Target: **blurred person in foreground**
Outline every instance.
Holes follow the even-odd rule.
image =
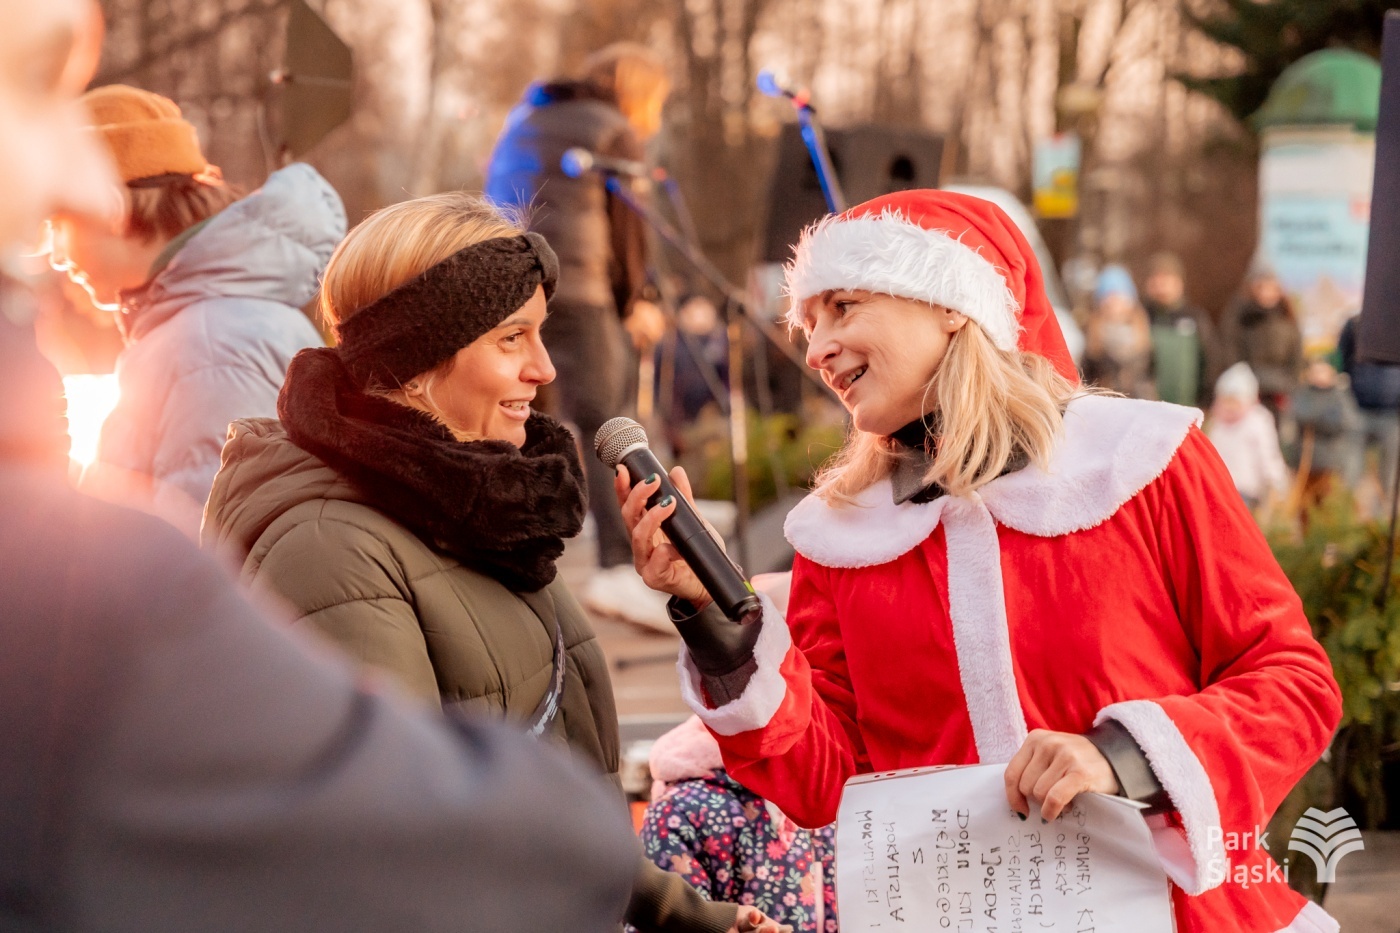
[[[1086,348],[1083,360],[1084,377],[1088,383],[1135,398],[1154,398],[1151,378],[1152,360],[1151,329],[1147,315],[1139,302],[1138,292],[1129,272],[1124,266],[1114,264],[1105,267],[1099,275],[1093,295],[1093,308],[1086,329]]]
[[[657,486],[617,477],[616,496],[633,536],[635,565],[649,584],[673,596],[668,608],[685,645],[680,665],[682,696],[717,739],[729,775],[805,827],[835,819],[848,778],[900,768],[981,763],[1002,768],[1006,806],[1022,816],[1058,821],[1081,793],[1108,793],[1143,802],[1180,931],[1336,933],[1336,922],[1288,886],[1263,847],[1229,852],[1223,839],[1262,826],[1325,750],[1341,715],[1340,691],[1299,601],[1190,408],[1081,390],[1030,244],[995,204],[945,190],[891,193],[825,219],[806,230],[787,271],[791,321],[807,338],[806,358],[851,413],[851,436],[784,524],[795,557],[787,612],[761,594],[762,610],[735,625],[717,607],[660,529],[675,505],[646,506]],[[1262,884],[1229,882],[1231,864]]]
[[[606,661],[590,623],[555,569],[566,540],[580,532],[585,509],[584,475],[573,437],[556,419],[531,409],[539,390],[556,376],[541,336],[559,268],[550,246],[481,199],[450,192],[393,205],[367,218],[345,239],[328,264],[321,292],[321,313],[338,335],[337,347],[303,351],[293,360],[279,403],[279,418],[236,421],[206,510],[205,542],[240,556],[244,582],[290,606],[296,619],[433,705],[499,716],[572,749],[582,759],[616,780],[619,764],[619,724]],[[640,858],[628,920],[640,930],[726,931],[736,924],[736,906],[704,903],[685,885]]]
[[[1229,471],[1237,489],[1251,511],[1258,510],[1272,499],[1281,500],[1288,493],[1289,475],[1283,457],[1273,415],[1259,403],[1258,383],[1246,363],[1240,362],[1228,368],[1217,381],[1214,388],[1214,399],[1205,430]]]
[[[1247,274],[1242,294],[1234,300],[1222,315],[1220,339],[1221,365],[1228,365],[1242,361],[1247,363],[1258,380],[1261,401],[1277,419],[1284,415],[1289,397],[1299,383],[1299,377],[1305,366],[1302,337],[1293,307],[1273,267],[1263,260],[1256,260]]]
[[[1175,253],[1161,252],[1151,257],[1144,285],[1144,307],[1150,318],[1153,359],[1153,378],[1156,395],[1160,400],[1187,406],[1201,406],[1207,401],[1213,377],[1211,363],[1214,329],[1209,314],[1186,298],[1183,263]]]
[[[313,653],[300,639],[266,623],[212,562],[163,521],[74,492],[67,484],[61,386],[8,293],[0,296],[0,367],[7,385],[0,415],[0,606],[0,929],[84,933],[445,930],[608,930],[621,915],[636,849],[612,793],[551,750],[499,727],[453,722],[371,688],[348,667]],[[97,220],[116,212],[118,181],[83,122],[75,98],[97,65],[101,32],[99,8],[83,0],[0,0],[0,61],[25,65],[0,72],[0,261],[56,210]]]
[[[96,307],[113,312],[126,345],[116,364],[121,399],[102,427],[96,461],[82,480],[84,489],[125,504],[146,505],[194,537],[231,420],[272,415],[284,372],[297,350],[323,342],[302,308],[314,296],[320,272],[347,225],[337,192],[307,164],[295,164],[272,174],[262,188],[241,200],[203,156],[195,130],[174,102],[159,95],[125,85],[108,85],[89,91],[82,97],[95,135],[111,152],[122,184],[116,191],[123,215],[114,225],[61,211],[51,219],[51,262],[87,290]]]
[[[1348,485],[1355,488],[1365,470],[1364,456],[1367,448],[1377,448],[1380,485],[1384,493],[1383,503],[1387,508],[1396,487],[1397,460],[1400,456],[1400,365],[1363,359],[1358,356],[1356,331],[1359,317],[1355,316],[1347,320],[1339,336],[1338,349],[1342,369],[1348,376],[1352,393],[1360,411],[1364,436],[1361,456],[1350,472]]]
[[[633,413],[638,349],[648,353],[664,332],[664,322],[647,286],[648,249],[644,224],[623,202],[605,189],[604,176],[594,172],[572,179],[560,168],[564,152],[576,146],[604,156],[639,161],[645,157],[644,143],[658,132],[670,82],[665,63],[650,49],[631,43],[618,43],[594,53],[584,64],[581,77],[556,79],[531,85],[507,120],[487,168],[485,195],[500,205],[529,207],[531,229],[545,236],[559,257],[560,275],[544,340],[558,373],[558,383],[547,392],[542,408],[577,427],[582,447],[591,454],[584,458],[600,569],[581,596],[589,608],[643,625],[666,627],[664,602],[638,580],[630,565],[630,543],[612,502],[612,474],[591,453],[595,431],[609,418]]]

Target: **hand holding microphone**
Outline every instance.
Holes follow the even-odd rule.
[[[741,621],[760,609],[756,594],[690,503],[690,487],[682,470],[669,476],[650,449],[644,429],[629,418],[614,418],[602,425],[595,438],[595,448],[602,462],[612,468],[625,467],[626,477],[619,469],[616,488],[624,520],[632,533],[635,566],[649,586],[676,595],[702,609],[713,598],[721,611],[732,621]],[[659,540],[658,531],[665,532],[665,540]]]
[[[615,488],[625,524],[631,536],[635,568],[646,584],[653,589],[678,597],[699,609],[709,605],[713,600],[697,576],[661,529],[662,522],[673,515],[678,506],[691,492],[689,482],[682,468],[676,466],[668,473],[655,473],[634,484],[625,468],[620,467],[615,478]],[[675,489],[677,493],[667,493],[662,490],[664,476],[667,487]]]
[[[602,462],[616,469],[615,489],[625,523],[631,532],[635,567],[648,586],[689,602],[696,611],[687,618],[671,617],[698,671],[719,680],[706,689],[732,688],[736,676],[745,682],[762,626],[762,607],[754,591],[691,504],[691,488],[683,470],[676,468],[668,475],[648,447],[644,429],[629,418],[614,418],[601,426],[594,443]]]

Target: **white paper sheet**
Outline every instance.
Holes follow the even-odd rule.
[[[955,768],[923,768],[857,777],[846,784],[838,815],[836,869],[840,927],[844,933],[899,930],[968,933],[1012,933],[1016,931],[1062,931],[1066,933],[1170,933],[1174,928],[1167,877],[1161,867],[1137,803],[1096,794],[1080,794],[1070,811],[1045,825],[1035,810],[1023,823],[1008,806],[1003,783],[1005,765],[980,765]]]

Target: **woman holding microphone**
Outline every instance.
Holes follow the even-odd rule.
[[[650,586],[672,595],[671,615],[686,642],[680,664],[684,697],[718,738],[729,774],[807,827],[832,821],[846,780],[861,773],[921,766],[1005,762],[1007,803],[1020,814],[1054,819],[1082,792],[1120,794],[1146,802],[1164,860],[1180,931],[1323,931],[1337,928],[1329,916],[1281,883],[1221,884],[1227,866],[1266,864],[1265,849],[1226,853],[1222,840],[1264,827],[1285,795],[1325,748],[1340,715],[1338,687],[1296,597],[1199,426],[1199,411],[1163,404],[1081,391],[1030,248],[1009,218],[989,202],[944,191],[908,191],[877,199],[820,222],[806,232],[788,269],[791,323],[807,336],[807,361],[840,397],[853,422],[848,442],[785,524],[797,552],[786,619],[767,601],[761,619],[743,628],[723,618],[659,529],[675,504],[645,508],[656,483],[616,484],[638,571]]]

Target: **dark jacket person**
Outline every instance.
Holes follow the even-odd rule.
[[[499,205],[530,206],[530,228],[546,237],[559,256],[560,273],[545,341],[559,378],[542,399],[545,409],[578,427],[585,450],[605,420],[632,412],[636,363],[627,331],[638,344],[656,341],[659,310],[642,296],[646,282],[646,242],[641,222],[623,202],[606,189],[603,176],[593,172],[571,178],[561,167],[562,156],[572,147],[627,160],[643,159],[643,141],[656,133],[669,85],[665,64],[651,50],[621,42],[591,55],[579,79],[559,79],[531,86],[507,120],[487,168],[485,194]],[[601,569],[581,596],[593,610],[667,628],[663,604],[641,584],[631,565],[631,547],[612,500],[612,473],[592,456],[585,460]]]
[[[1293,308],[1275,272],[1266,265],[1259,264],[1251,269],[1246,280],[1244,293],[1226,310],[1222,320],[1221,339],[1223,362],[1230,364],[1245,361],[1258,378],[1261,402],[1277,416],[1298,384],[1305,363],[1301,331]]]
[[[279,402],[280,419],[237,423],[206,510],[205,540],[244,554],[244,581],[289,603],[299,619],[360,659],[448,709],[475,708],[513,721],[520,730],[554,738],[614,778],[618,769],[618,726],[606,663],[586,618],[554,570],[566,540],[580,531],[585,507],[584,481],[573,437],[556,420],[530,409],[539,388],[555,376],[540,335],[557,272],[556,258],[541,236],[524,233],[480,199],[445,193],[388,207],[357,226],[332,257],[322,286],[322,311],[338,331],[339,347],[303,351],[293,362]],[[735,920],[735,906],[702,902],[682,880],[639,859],[629,920],[641,930],[727,930]]]
[[[32,329],[0,282],[0,678],[0,928],[11,933],[294,933],[606,930],[622,912],[636,850],[608,787],[544,747],[494,726],[449,721],[366,687],[349,667],[308,651],[300,638],[267,623],[208,558],[158,519],[80,495],[69,488],[61,380],[35,349]],[[111,195],[118,181],[91,134],[83,130],[75,97],[92,78],[100,56],[101,14],[86,0],[0,0],[0,256],[0,267],[48,215],[118,220]]]

